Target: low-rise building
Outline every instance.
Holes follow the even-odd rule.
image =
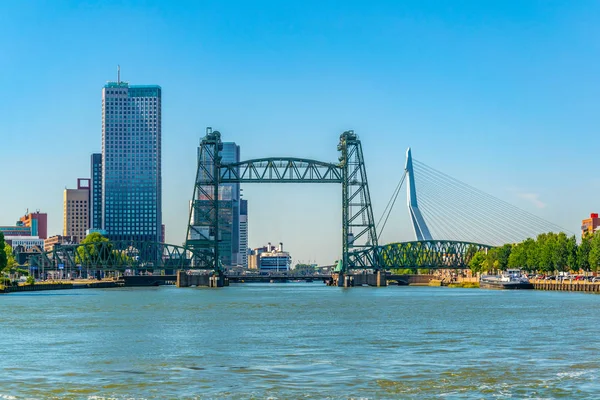
[[[28,236],[30,237],[22,236],[5,236],[5,242],[9,244],[13,249],[20,247],[23,249],[28,250],[35,248],[42,249],[44,248],[44,240],[36,236]]]
[[[582,229],[582,237],[586,235],[587,234],[593,234],[600,226],[600,219],[598,213],[591,213],[589,218],[585,219],[582,220],[581,231]]]
[[[63,245],[78,244],[79,242],[77,236],[71,236],[55,235],[44,240],[44,251],[48,252],[53,250],[55,245]]]
[[[269,243],[265,252],[261,252],[258,256],[257,264],[260,272],[287,272],[290,270],[291,258],[288,252],[283,251],[283,243],[279,243],[279,247],[275,248]]]

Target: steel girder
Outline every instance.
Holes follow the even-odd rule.
[[[343,171],[342,188],[342,263],[341,268],[343,272],[352,269],[369,267],[375,269],[379,269],[377,253],[378,241],[371,201],[361,143],[353,131],[346,131],[340,137],[338,149],[341,153],[340,162]]]
[[[425,241],[417,241],[396,243],[392,243],[379,247],[379,259],[385,269],[402,268],[445,269],[465,269],[469,268],[468,264],[473,256],[476,252],[493,248],[493,246],[476,243],[446,240],[429,240]]]
[[[279,157],[277,158],[268,158],[249,160],[238,163],[221,165],[219,175],[220,183],[342,183],[342,172],[339,165],[308,159]]]
[[[30,262],[31,266],[46,269],[96,269],[114,270],[137,269],[188,269],[192,268],[199,269],[213,269],[213,258],[211,254],[186,247],[156,242],[138,241],[103,241],[93,243],[74,245],[58,245],[52,250],[31,257]],[[197,264],[192,266],[192,260],[196,260]]]

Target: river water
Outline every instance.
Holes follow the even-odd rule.
[[[599,295],[577,293],[530,291],[495,291],[431,287],[343,288],[327,287],[319,283],[291,284],[241,284],[219,289],[162,287],[152,288],[67,290],[0,295],[0,399],[73,398],[77,399],[254,398],[288,399],[293,398],[419,399],[428,398],[598,398],[600,386]]]

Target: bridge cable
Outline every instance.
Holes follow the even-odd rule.
[[[446,235],[449,227],[467,227],[459,230],[478,234],[476,242],[481,242],[481,229],[488,233],[493,233],[495,237],[494,243],[501,239],[504,243],[518,239],[524,240],[524,236],[533,236],[541,230],[545,229],[552,230],[558,228],[565,231],[556,225],[483,192],[415,160],[416,183],[422,194],[419,202],[428,219],[433,216],[436,224],[431,225],[435,230],[440,230],[437,221],[446,229],[441,229]],[[448,222],[452,216],[437,210],[450,209],[456,214],[468,218]],[[443,207],[436,207],[438,195],[443,198]],[[490,209],[500,213],[500,218],[490,213]],[[467,221],[474,219],[478,223],[472,226]],[[448,203],[449,198],[456,201]],[[499,220],[505,224],[498,224]],[[482,221],[485,226],[481,228]],[[455,234],[454,229],[449,229]],[[461,237],[465,235],[456,235]]]
[[[400,191],[407,174],[406,170],[404,172],[390,199],[376,225],[376,231],[387,212],[388,217],[391,211],[390,205],[392,205],[392,208]],[[379,238],[383,229],[379,232],[378,236]],[[387,222],[387,218],[386,216],[386,220]],[[389,212],[388,210],[389,207]]]
[[[511,232],[515,233],[518,231],[522,234],[529,235],[532,230],[539,229],[546,229],[550,228],[547,224],[543,225],[538,222],[540,221],[531,221],[525,212],[517,212],[514,210],[508,210],[504,205],[500,205],[500,209],[508,212],[504,215],[502,215],[503,219],[509,220],[512,224],[513,229]],[[478,205],[483,205],[492,209],[497,206],[497,202],[490,202],[489,199],[485,199],[480,196],[475,196],[471,192],[472,198],[467,199]],[[458,192],[460,197],[464,197],[465,194],[457,184],[449,187]],[[523,219],[529,219],[529,229],[523,226]],[[448,193],[444,193],[445,200],[448,196]],[[484,215],[489,216],[489,211],[486,211]],[[447,182],[443,182],[442,184],[447,184]],[[441,185],[438,182],[436,186]],[[476,210],[481,213],[483,211]]]
[[[429,208],[430,201],[432,208],[436,208],[433,200],[430,199],[429,193],[443,195],[445,201],[454,195],[454,201],[449,203],[446,201],[444,207],[452,209],[455,215],[460,215],[466,217],[466,219],[461,219],[455,223],[462,226],[467,225],[463,222],[474,219],[481,224],[473,225],[478,228],[483,225],[487,225],[485,229],[493,231],[505,241],[515,236],[527,235],[527,232],[521,230],[519,235],[516,232],[496,223],[489,224],[489,212],[486,212],[479,208],[468,207],[475,205],[480,205],[487,206],[487,204],[483,203],[478,199],[472,199],[465,195],[460,189],[442,182],[436,181],[425,174],[419,174],[423,180],[432,182],[431,188],[427,185],[422,187],[423,191],[425,195],[421,197],[423,205],[427,207],[423,209]],[[470,229],[469,230],[480,230],[480,229]]]
[[[477,206],[482,205],[486,210],[489,206],[489,203],[482,202],[479,198],[471,198],[455,186],[449,185],[445,182],[433,181],[431,189],[427,186],[422,186],[426,195],[422,196],[424,205],[429,206],[430,197],[428,194],[430,189],[434,196],[438,191],[446,200],[454,194],[455,201],[445,204],[445,208],[450,208],[457,214],[467,218],[456,221],[457,225],[466,226],[470,229],[462,229],[465,231],[475,230],[480,231],[480,229],[473,229],[470,225],[465,223],[465,220],[477,219],[475,220],[481,224],[475,224],[474,227],[478,228],[483,225],[486,225],[485,229],[489,232],[491,230],[505,242],[510,241],[516,236],[520,237],[529,234],[526,230],[520,229],[516,219],[513,226],[518,228],[518,229],[510,229],[503,225],[495,223],[490,223],[489,212],[483,210],[479,207],[472,207],[473,205]],[[420,174],[421,178],[426,178],[423,180],[435,179],[430,177],[425,174]]]
[[[393,201],[383,224],[379,233],[379,237],[380,237],[387,223],[389,217],[394,206],[398,196],[400,192],[400,189],[402,185],[405,180],[407,174],[405,171],[402,178],[398,188],[393,199]]]
[[[487,199],[500,206],[506,210],[526,217],[533,222],[534,220],[539,226],[552,227],[557,230],[572,233],[553,223],[545,220],[531,213],[521,209],[509,203],[489,194],[482,191],[474,187],[456,179],[423,163],[416,161],[415,163],[424,169],[427,169],[431,172],[443,177],[444,179],[452,181],[456,184]]]

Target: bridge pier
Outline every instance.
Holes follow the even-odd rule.
[[[345,274],[341,273],[337,274],[332,274],[331,281],[331,286],[344,287],[350,287],[366,285],[376,287],[382,287],[387,286],[387,280],[385,271],[376,271],[378,272],[367,274]]]
[[[220,287],[229,286],[229,279],[222,274],[218,275],[210,275],[206,274],[196,275],[191,275],[187,274],[185,270],[178,270],[177,273],[177,278],[176,285],[178,288],[185,287],[190,287],[194,286],[199,287]]]

